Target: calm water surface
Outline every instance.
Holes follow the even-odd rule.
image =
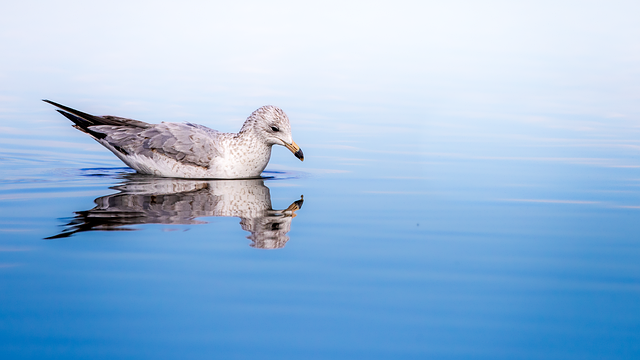
[[[505,2],[501,1],[300,3],[272,1],[150,3],[113,0],[108,7],[64,0],[49,3],[13,2],[0,10],[0,272],[0,359],[640,359],[640,52],[637,2]],[[150,122],[195,122],[223,131],[237,131],[250,112],[267,103],[281,106],[291,119],[293,136],[306,155],[303,164],[282,147],[276,147],[263,179],[240,181],[189,181],[136,175],[103,147],[70,126],[43,98],[99,115],[123,116]]]
[[[632,358],[639,354],[639,309],[640,245],[638,241],[640,198],[638,162],[620,150],[618,158],[457,156],[419,151],[415,143],[390,143],[406,151],[376,149],[376,135],[360,141],[365,146],[337,146],[333,149],[304,148],[309,160],[301,164],[284,149],[274,148],[276,158],[261,180],[231,181],[203,181],[163,179],[137,175],[96,144],[71,128],[65,143],[50,144],[31,138],[25,146],[5,135],[1,152],[3,174],[0,189],[1,350],[9,358],[420,358]],[[408,129],[396,138],[412,138]],[[66,131],[65,118],[55,125]]]

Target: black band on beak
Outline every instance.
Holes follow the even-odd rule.
[[[294,153],[295,156],[302,161],[304,161],[304,157],[303,153],[301,149],[300,149],[298,150]]]

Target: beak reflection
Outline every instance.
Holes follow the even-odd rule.
[[[120,192],[96,198],[94,209],[78,211],[62,232],[46,239],[65,238],[81,232],[94,231],[137,230],[129,226],[141,224],[202,224],[207,222],[198,218],[215,216],[240,218],[241,228],[251,234],[247,237],[251,242],[250,247],[265,249],[276,249],[284,247],[289,238],[286,234],[290,231],[292,220],[304,202],[302,197],[283,210],[276,210],[272,208],[269,188],[265,186],[263,179],[235,180],[214,180],[208,181],[149,177],[151,176],[129,175],[120,185],[111,188]]]

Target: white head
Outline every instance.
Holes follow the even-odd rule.
[[[256,110],[248,117],[239,133],[247,132],[251,132],[263,138],[266,143],[270,145],[281,145],[286,147],[297,157],[302,161],[305,160],[302,151],[298,145],[293,141],[289,119],[282,109],[271,105],[266,105]]]

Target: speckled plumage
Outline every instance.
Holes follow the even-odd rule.
[[[272,145],[284,145],[300,159],[304,159],[302,152],[292,139],[289,118],[280,108],[270,105],[259,108],[248,117],[239,133],[222,133],[204,126],[190,123],[169,123],[151,124],[140,121],[111,116],[96,116],[84,113],[48,100],[43,100],[63,110],[57,110],[74,123],[74,127],[88,134],[112,152],[126,164],[140,173],[167,177],[225,179],[258,177],[266,167],[270,158]]]

